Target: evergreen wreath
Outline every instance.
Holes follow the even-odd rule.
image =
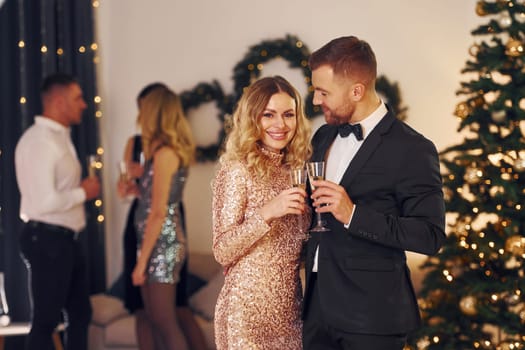
[[[219,111],[218,117],[223,126],[219,132],[217,139],[218,141],[206,146],[197,146],[196,153],[196,160],[199,162],[216,161],[222,143],[225,138],[225,130],[224,126],[225,118],[225,114],[232,109],[231,104],[231,97],[225,95],[221,86],[215,79],[211,84],[207,83],[199,83],[191,90],[182,92],[180,95],[181,102],[186,113],[186,115],[189,109],[198,107],[202,104],[214,101]]]
[[[214,101],[219,111],[218,117],[222,125],[216,142],[208,146],[197,146],[197,162],[216,161],[226,136],[226,120],[232,115],[236,104],[246,87],[259,78],[266,62],[278,58],[283,58],[288,62],[290,68],[297,68],[301,70],[308,88],[308,94],[304,98],[305,110],[307,117],[312,118],[321,112],[319,107],[313,105],[313,89],[310,78],[311,74],[308,64],[310,52],[306,45],[294,35],[286,35],[284,39],[265,40],[258,44],[251,46],[242,60],[236,64],[233,70],[234,92],[230,95],[225,95],[219,82],[215,81],[211,84],[205,83],[199,83],[193,89],[181,93],[181,100],[185,111],[197,107],[202,104]],[[407,107],[403,106],[399,87],[397,83],[391,83],[385,76],[379,75],[376,82],[376,90],[384,96],[389,106],[399,119],[405,120]]]

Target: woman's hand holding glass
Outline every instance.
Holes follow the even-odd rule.
[[[121,161],[118,163],[119,179],[117,185],[117,190],[119,197],[123,198],[128,197],[133,197],[138,195],[138,188],[135,180],[141,176],[143,172],[143,168],[140,164],[136,162],[131,162]]]
[[[305,200],[307,195],[305,190],[300,187],[293,187],[284,190],[278,195],[263,206],[259,211],[264,220],[268,223],[277,218],[290,214],[298,215],[303,214],[306,210],[306,202]]]
[[[292,168],[290,171],[290,178],[292,187],[296,188],[300,188],[306,191],[307,175],[307,170],[303,167],[301,168]],[[299,232],[304,233],[305,225],[304,217],[301,214],[298,219]],[[306,208],[306,203],[305,206]]]

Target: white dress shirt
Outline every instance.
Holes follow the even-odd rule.
[[[15,162],[17,183],[21,194],[20,217],[24,221],[34,220],[66,227],[78,232],[84,228],[86,222],[83,202],[87,199],[84,190],[80,187],[81,173],[81,166],[70,137],[70,129],[47,117],[37,116],[33,125],[26,130],[18,142],[15,152]]]
[[[325,179],[339,184],[350,163],[367,137],[388,111],[384,103],[381,103],[378,108],[367,117],[360,122],[363,132],[363,139],[358,141],[353,132],[348,137],[342,137],[338,134],[333,142],[328,155],[326,165],[326,172]],[[313,272],[317,272],[318,264],[318,255],[319,247],[317,247],[314,259]],[[356,206],[354,205],[352,213],[348,222],[344,227],[349,228]],[[330,232],[320,233],[323,234],[330,234]]]

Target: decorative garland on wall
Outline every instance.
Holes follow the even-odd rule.
[[[196,158],[198,162],[214,161],[216,160],[220,150],[220,148],[226,135],[224,125],[226,115],[231,113],[232,107],[232,101],[231,96],[226,96],[224,93],[222,88],[218,82],[214,80],[212,84],[204,83],[200,83],[192,89],[188,91],[185,91],[180,94],[181,102],[186,113],[191,109],[199,107],[202,104],[214,101],[219,111],[218,117],[221,122],[222,127],[217,136],[217,141],[207,146],[197,146],[196,154]]]
[[[310,79],[310,70],[308,66],[309,50],[304,43],[295,36],[287,35],[284,39],[266,40],[249,48],[248,52],[240,62],[233,69],[234,91],[231,95],[225,95],[220,84],[215,80],[211,83],[199,83],[192,89],[181,93],[181,101],[186,112],[192,108],[196,108],[205,103],[214,102],[219,111],[218,116],[222,126],[215,143],[207,146],[197,146],[197,161],[202,162],[216,160],[226,135],[225,122],[228,116],[233,114],[234,107],[241,96],[245,87],[260,77],[265,63],[274,59],[281,58],[288,62],[290,68],[299,68],[303,74],[308,93],[304,98],[306,114],[310,119],[321,112],[318,106],[313,105],[313,90]],[[399,119],[405,120],[407,108],[403,106],[399,87],[397,83],[392,83],[382,74],[376,81],[376,90],[382,94],[388,104]]]
[[[304,98],[305,112],[307,116],[312,117],[320,113],[319,106],[313,106],[313,88],[311,88],[310,79],[311,72],[308,63],[310,52],[301,40],[294,36],[288,35],[283,39],[271,40],[267,40],[251,47],[243,59],[234,68],[234,73],[233,78],[235,82],[234,87],[234,100],[238,101],[243,93],[243,89],[259,78],[264,68],[264,64],[274,59],[281,58],[288,62],[290,68],[296,68],[300,69],[304,77],[305,84],[308,86],[308,94]]]

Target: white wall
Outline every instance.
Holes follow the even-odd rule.
[[[177,0],[102,0],[96,13],[101,62],[99,66],[99,81],[103,112],[102,127],[102,141],[105,148],[105,201],[107,236],[108,283],[117,277],[121,268],[122,232],[128,205],[115,197],[116,163],[121,158],[126,139],[135,132],[134,122],[136,115],[135,96],[144,85],[153,81],[163,81],[178,92],[193,88],[197,83],[218,80],[227,94],[233,90],[232,69],[242,59],[250,47],[264,40],[282,38],[288,33],[297,36],[313,51],[335,37],[352,34],[367,40],[376,52],[379,73],[399,83],[405,105],[409,107],[407,122],[435,142],[439,150],[462,139],[456,133],[457,122],[452,113],[458,100],[455,95],[462,77],[459,73],[468,58],[468,49],[473,41],[470,32],[481,20],[474,14],[476,0],[459,1],[455,0],[401,0],[395,1],[373,0],[323,0],[268,0],[264,1],[204,0],[181,1]],[[192,167],[184,198],[187,211],[190,250],[202,252],[211,252],[211,195],[210,186],[215,164],[207,163]],[[191,116],[197,139],[204,143],[211,132],[204,123],[214,108],[203,108],[199,116]],[[281,73],[295,84],[297,73],[287,70]]]

